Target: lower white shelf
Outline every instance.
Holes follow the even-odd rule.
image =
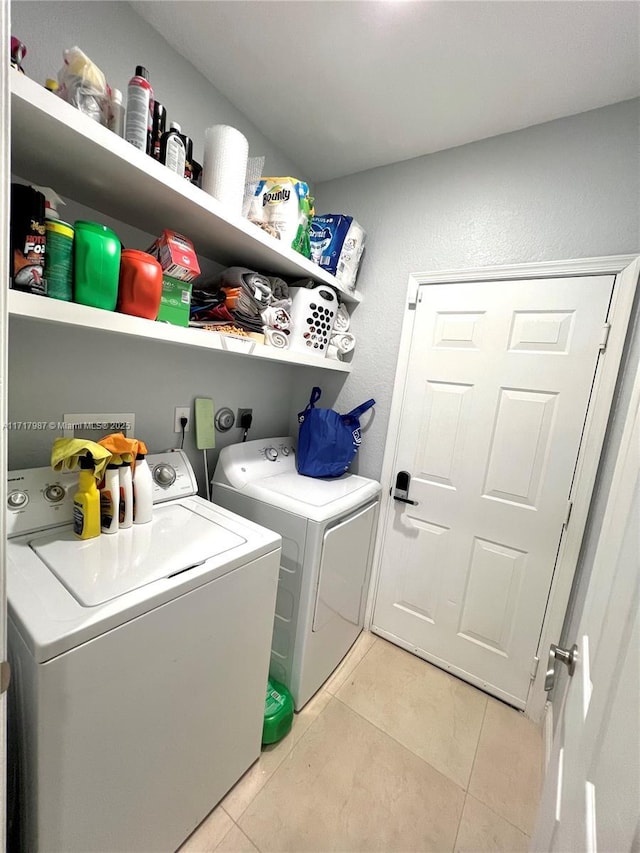
[[[261,344],[251,339],[244,339],[200,329],[186,328],[99,309],[36,295],[10,290],[8,294],[8,316],[19,316],[41,322],[80,327],[134,337],[150,339],[166,343],[230,353],[237,355],[288,364],[306,366],[347,373],[351,372],[351,365],[334,359],[324,358],[295,351],[284,350]]]

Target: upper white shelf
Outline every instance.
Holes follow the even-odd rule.
[[[51,323],[69,327],[89,328],[96,332],[106,332],[138,338],[156,340],[166,343],[230,353],[284,364],[299,365],[346,373],[351,372],[351,364],[334,359],[260,344],[255,339],[236,337],[202,329],[186,328],[86,306],[13,290],[8,291],[8,311],[10,316],[23,317],[45,323]]]
[[[359,303],[362,296],[347,292],[333,276],[245,219],[228,213],[219,201],[188,182],[25,76],[13,70],[11,76],[12,172],[38,185],[50,186],[60,193],[93,208],[99,198],[99,209],[107,215],[153,234],[169,229],[182,233],[193,242],[198,253],[221,264],[246,266],[263,272],[298,278],[310,278],[334,287],[346,302]]]

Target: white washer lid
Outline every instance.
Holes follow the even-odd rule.
[[[195,509],[179,504],[154,506],[154,515],[151,523],[123,530],[113,535],[104,534],[89,540],[78,540],[70,527],[32,538],[29,543],[32,550],[82,606],[93,606],[101,604],[157,580],[172,576],[245,543],[246,539],[232,532]]]

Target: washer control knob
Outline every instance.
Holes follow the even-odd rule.
[[[29,499],[27,494],[22,491],[14,491],[9,494],[7,501],[9,509],[14,510],[20,509],[27,505]]]
[[[176,471],[171,465],[162,463],[156,466],[153,471],[153,478],[155,482],[161,486],[167,487],[172,485],[176,479]]]
[[[266,447],[265,450],[265,456],[267,460],[272,462],[276,460],[278,456],[278,451],[273,447]]]
[[[63,500],[65,496],[65,489],[59,484],[55,483],[48,486],[44,489],[44,496],[46,500],[52,503],[57,503]]]
[[[281,451],[282,453],[285,457],[289,455],[290,451],[289,447],[285,445],[282,445],[281,447]]]

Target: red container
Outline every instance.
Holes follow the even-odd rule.
[[[162,268],[159,262],[146,252],[129,249],[122,251],[121,257],[117,311],[135,316],[153,320],[157,318],[161,301],[162,287]]]

